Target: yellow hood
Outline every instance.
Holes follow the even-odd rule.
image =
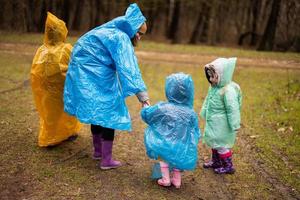
[[[45,28],[44,40],[44,44],[49,45],[56,45],[65,41],[67,36],[68,31],[66,27],[65,22],[61,20],[54,15],[49,12],[47,12],[47,16]]]

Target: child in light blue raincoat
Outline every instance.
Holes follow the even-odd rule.
[[[222,174],[226,173],[231,174],[235,172],[232,162],[232,153],[231,149],[235,143],[236,133],[240,127],[240,114],[242,99],[241,90],[238,84],[232,81],[232,78],[236,63],[236,58],[219,58],[205,66],[205,73],[208,80],[211,85],[202,107],[201,113],[200,115],[204,118],[206,122],[203,139],[203,142],[212,148],[212,159],[203,165],[204,168],[213,168],[216,173]]]
[[[197,146],[201,133],[198,127],[198,122],[197,115],[193,109],[194,87],[191,76],[183,73],[178,73],[167,76],[165,88],[165,93],[168,100],[167,102],[161,102],[155,105],[144,108],[141,113],[142,119],[148,124],[148,128],[145,131],[144,141],[145,143],[147,154],[150,158],[161,160],[160,163],[162,178],[158,180],[158,184],[162,186],[170,186],[172,184],[177,188],[179,188],[181,184],[181,177],[180,170],[192,170],[196,167],[197,157]],[[171,179],[169,173],[169,166],[173,168],[173,175]]]

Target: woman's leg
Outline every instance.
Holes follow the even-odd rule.
[[[102,140],[102,159],[101,163],[100,168],[105,170],[107,169],[111,169],[116,168],[121,166],[121,162],[117,161],[112,159],[112,151],[114,138],[115,130],[113,129],[102,127],[101,126]]]
[[[95,125],[91,124],[91,131],[93,139],[93,146],[94,148],[93,159],[97,160],[101,159],[102,155],[102,137],[101,128],[97,125]]]

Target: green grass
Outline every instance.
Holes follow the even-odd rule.
[[[185,172],[183,178],[183,188],[179,190],[167,189],[162,189],[149,179],[152,162],[146,157],[143,141],[143,133],[145,126],[139,117],[140,105],[135,97],[129,97],[127,101],[133,121],[133,133],[118,132],[115,144],[114,155],[126,165],[119,169],[104,172],[96,168],[96,162],[90,158],[91,150],[91,140],[88,126],[84,126],[79,138],[75,142],[65,143],[55,149],[42,149],[37,147],[38,118],[33,101],[30,86],[25,86],[17,90],[6,93],[0,93],[0,138],[0,152],[0,195],[6,195],[16,199],[24,198],[43,199],[147,199],[213,199],[217,197],[227,199],[279,199],[278,193],[268,181],[262,176],[252,169],[256,167],[246,154],[245,148],[242,144],[250,145],[254,149],[251,153],[264,164],[265,170],[269,170],[272,176],[285,184],[291,185],[295,190],[300,191],[299,179],[300,173],[300,115],[300,70],[290,70],[255,68],[237,68],[233,79],[240,84],[243,92],[242,129],[238,136],[238,142],[234,149],[234,162],[238,172],[232,176],[218,176],[209,171],[204,171],[201,166],[204,157],[209,155],[209,150],[199,144],[199,167],[193,172]],[[201,68],[174,64],[159,63],[153,64],[140,61],[141,70],[153,104],[165,99],[164,92],[165,77],[169,74],[182,71],[191,74],[195,85],[195,96],[194,109],[199,112],[208,88],[208,84]],[[16,87],[25,80],[29,78],[32,56],[28,55],[9,54],[0,52],[0,91]],[[155,44],[148,41],[142,44],[146,50],[171,51],[188,53],[201,52],[204,47],[188,46],[186,51],[184,46],[170,46],[163,44]],[[13,36],[1,37],[0,42],[19,42],[39,44],[37,38],[42,36],[29,34],[21,37]],[[207,47],[212,49],[202,51],[208,53],[222,52],[219,48]],[[295,54],[278,54],[284,59],[290,59]],[[256,57],[257,52],[247,51],[248,57]],[[273,53],[261,55],[271,58]],[[200,125],[203,131],[204,123],[201,118]]]
[[[149,41],[145,41],[140,45],[139,49],[147,51],[158,51],[162,52],[183,53],[191,54],[208,55],[212,55],[222,57],[240,57],[260,59],[265,58],[269,59],[284,60],[294,60],[298,62],[300,61],[300,53],[293,53],[271,52],[260,52],[258,51],[239,48],[232,48],[220,47],[200,45],[172,45],[164,43],[158,43]]]
[[[243,124],[250,129],[250,137],[251,135],[255,138],[255,143],[259,150],[258,154],[264,158],[268,165],[275,168],[277,173],[285,180],[299,190],[300,186],[299,180],[300,174],[300,162],[299,158],[300,140],[300,118],[299,120],[300,106],[299,100],[300,98],[300,71],[295,71],[277,70],[273,72],[269,70],[255,70],[255,72],[249,70],[246,75],[241,73],[238,79],[244,92],[243,120]]]
[[[239,48],[232,48],[220,47],[201,45],[173,45],[165,43],[160,43],[142,40],[137,48],[139,50],[150,51],[154,51],[174,53],[182,53],[204,55],[210,55],[228,57],[234,57],[232,56],[241,57],[259,59],[291,60],[298,62],[300,62],[300,53],[295,53],[287,52],[289,53],[275,52],[260,52],[258,51]],[[0,32],[1,37],[0,38],[0,42],[25,43],[39,45],[43,42],[43,34],[36,34],[31,33],[27,34],[21,34],[4,32]],[[77,41],[78,37],[74,36],[69,36],[66,41],[73,44]]]

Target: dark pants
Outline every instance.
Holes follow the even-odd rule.
[[[114,139],[114,134],[115,130],[113,129],[103,127],[99,125],[95,125],[91,124],[91,131],[93,135],[101,134],[101,135],[103,139],[103,140],[108,141],[113,141]]]

